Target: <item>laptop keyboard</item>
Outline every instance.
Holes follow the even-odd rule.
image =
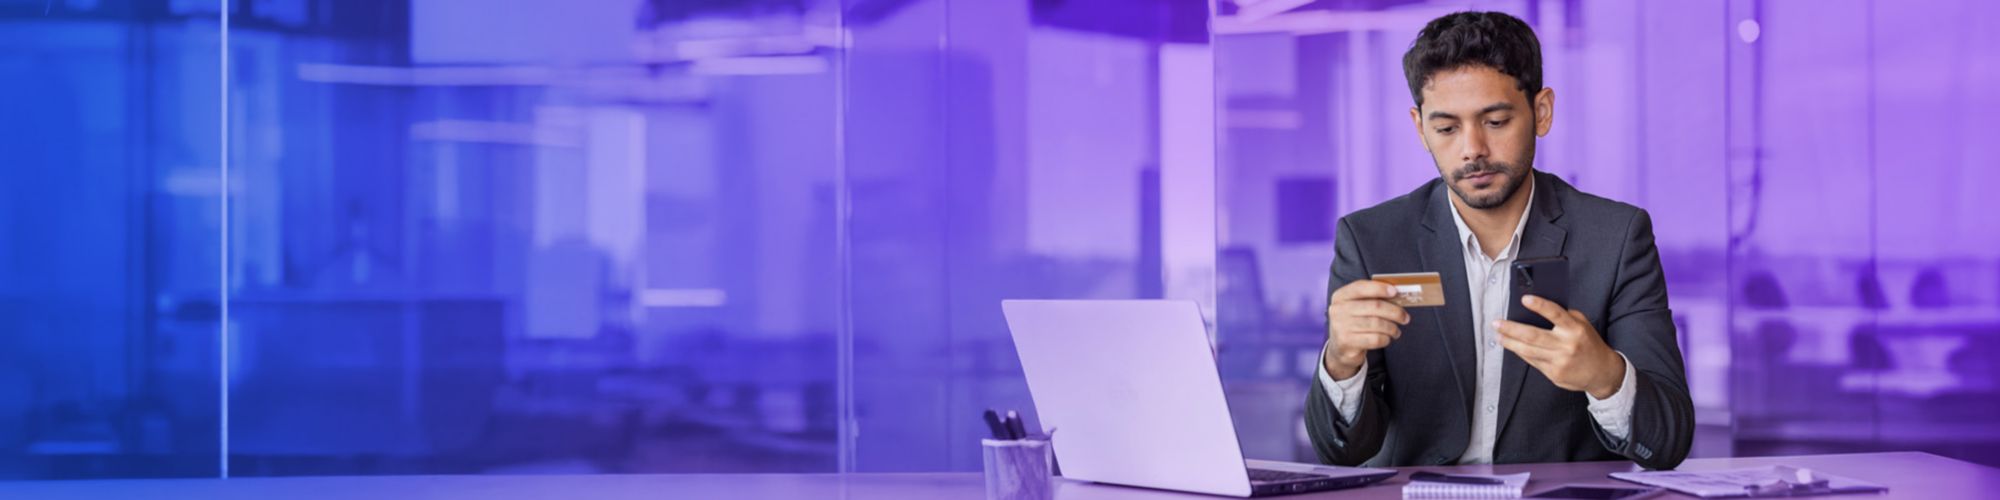
[[[1285,482],[1310,479],[1325,479],[1327,476],[1286,471],[1250,468],[1248,470],[1250,480],[1254,482]]]

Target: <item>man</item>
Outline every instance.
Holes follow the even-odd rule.
[[[1579,461],[1628,459],[1650,469],[1672,469],[1689,454],[1694,416],[1648,214],[1636,207],[1583,193],[1557,177],[1532,170],[1536,141],[1552,126],[1554,92],[1542,86],[1539,43],[1528,24],[1502,13],[1464,13],[1443,16],[1426,25],[1403,59],[1414,103],[1409,116],[1441,175],[1412,192],[1340,219],[1329,284],[1328,339],[1307,400],[1307,431],[1323,463],[1382,466]],[[1552,321],[1551,330],[1505,320],[1512,261],[1563,255],[1571,266],[1567,308],[1527,295],[1520,305]],[[1397,292],[1373,274],[1438,271],[1444,280],[1445,306],[1405,309],[1389,301]]]

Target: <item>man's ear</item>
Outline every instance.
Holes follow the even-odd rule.
[[[1554,93],[1552,88],[1545,87],[1535,95],[1534,106],[1536,122],[1536,136],[1545,137],[1549,132],[1553,121]]]
[[[1409,111],[1410,117],[1421,146],[1422,145],[1428,152],[1429,148],[1424,131],[1420,114],[1420,110],[1418,106],[1412,106]]]

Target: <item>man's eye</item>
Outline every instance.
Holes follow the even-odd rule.
[[[1498,128],[1503,126],[1507,124],[1509,120],[1492,120],[1488,122],[1489,126],[1493,128]]]
[[[1455,131],[1456,127],[1454,126],[1449,126],[1447,127],[1441,127],[1436,129],[1436,133],[1443,135],[1447,135]]]

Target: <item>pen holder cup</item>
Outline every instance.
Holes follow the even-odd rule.
[[[1055,481],[1052,472],[1052,450],[1047,439],[1002,440],[981,439],[987,500],[1046,500],[1054,498]]]

